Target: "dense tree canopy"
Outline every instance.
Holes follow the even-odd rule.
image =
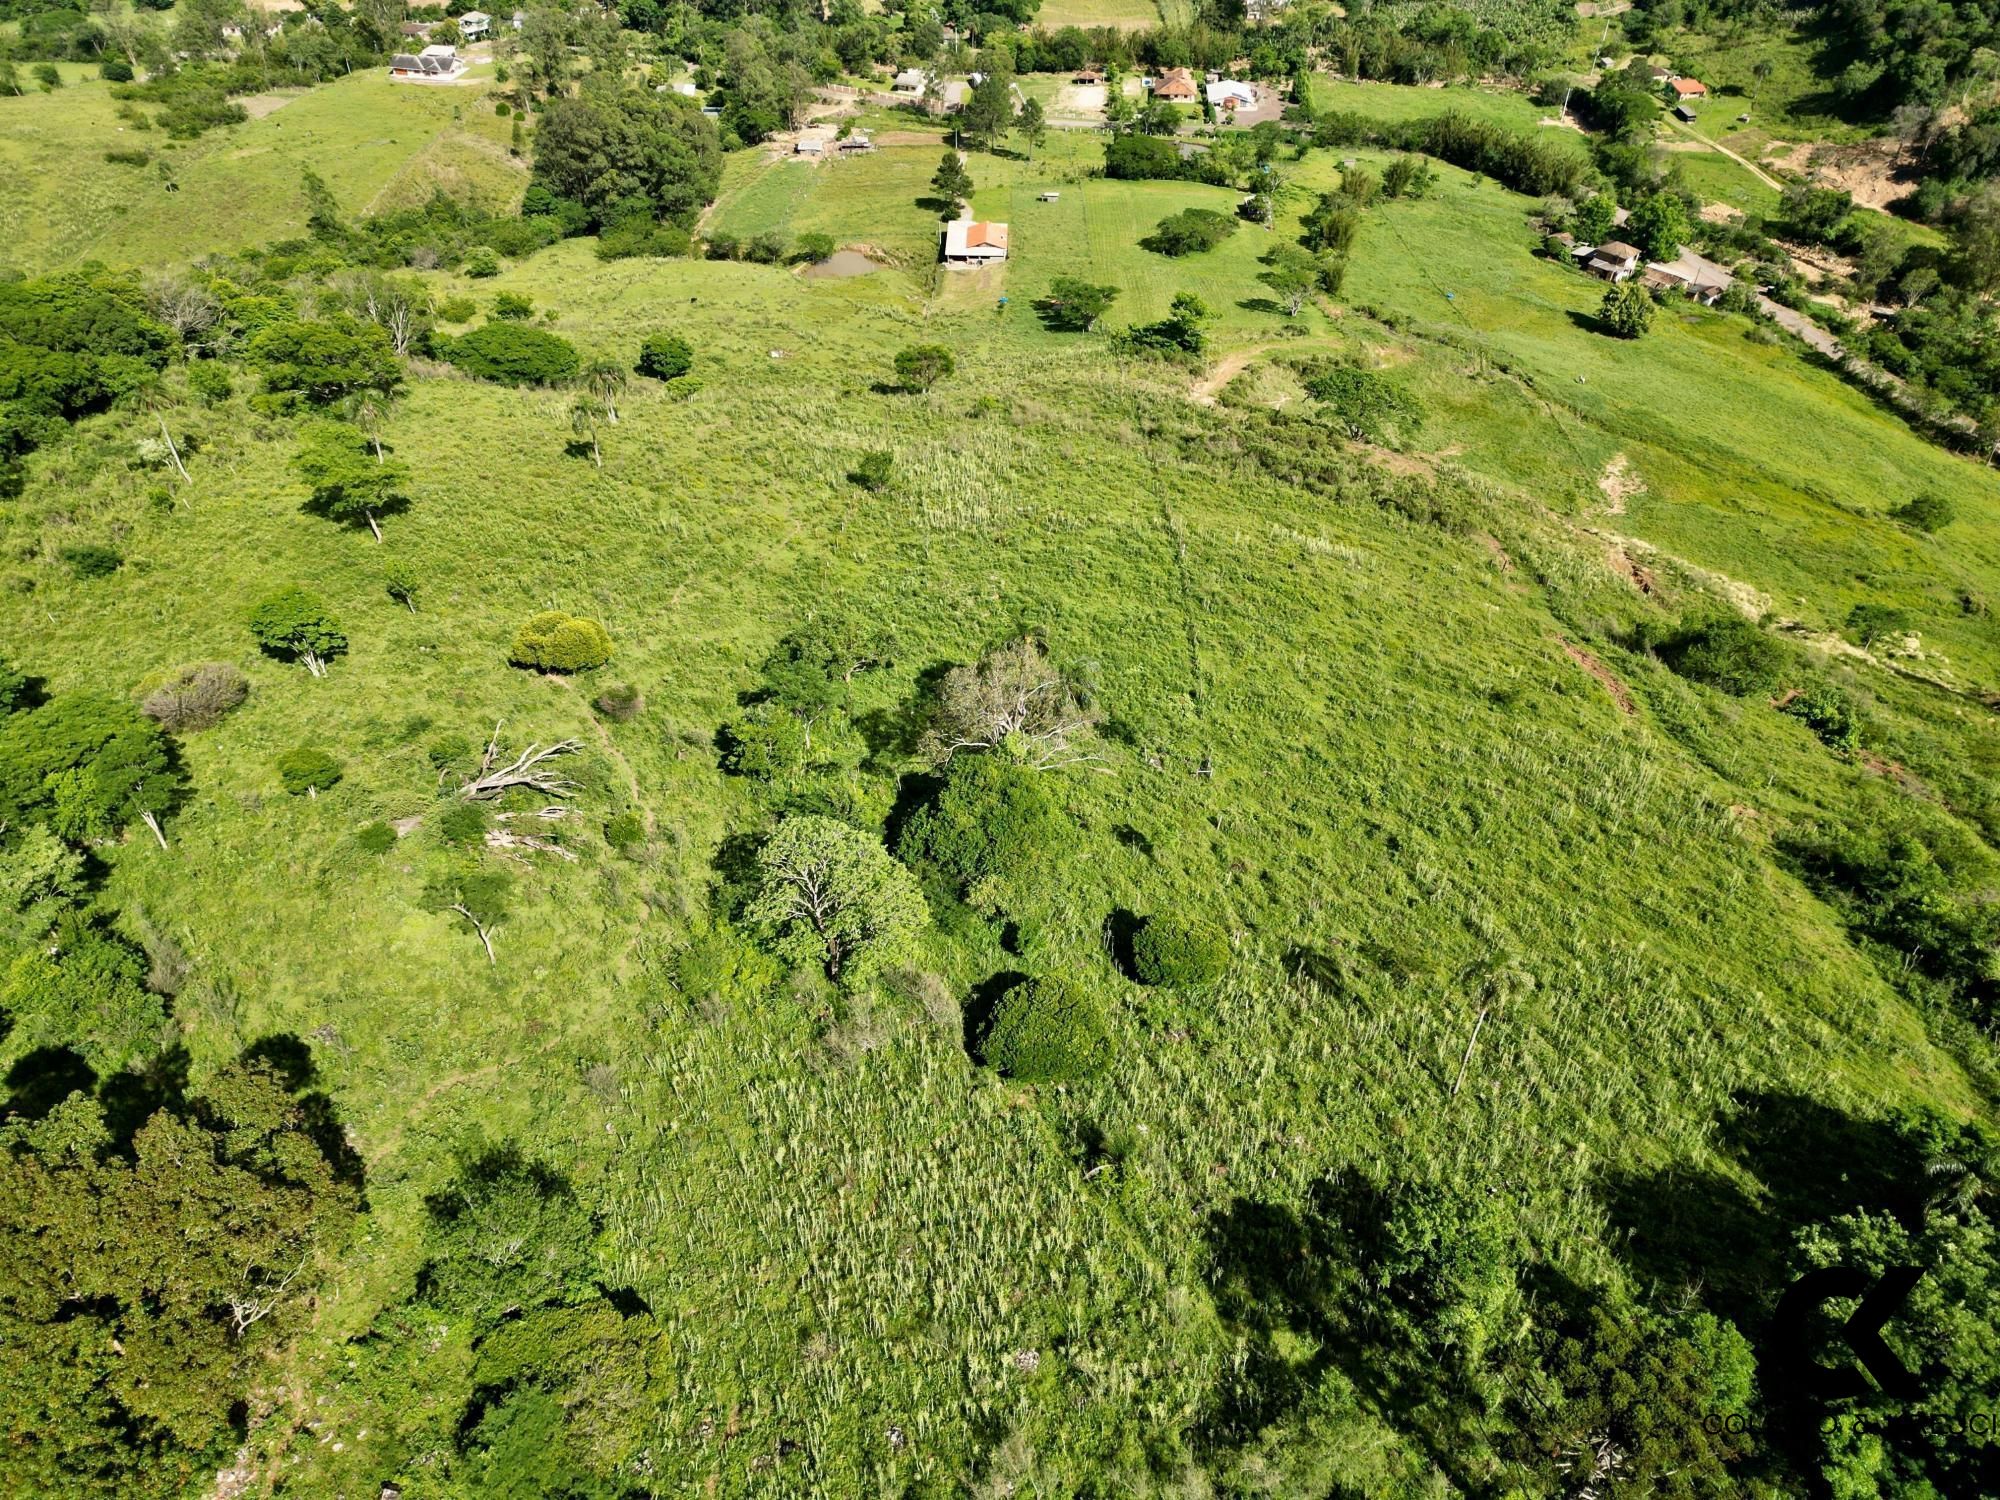
[[[174,1497],[222,1464],[234,1443],[233,1410],[245,1397],[266,1347],[282,1338],[350,1225],[357,1201],[314,1140],[308,1116],[272,1071],[253,1064],[215,1074],[186,1112],[156,1112],[133,1138],[129,1155],[112,1152],[103,1110],[79,1094],[36,1123],[13,1127],[0,1151],[0,1255],[0,1407],[0,1488],[13,1493]]]
[[[714,126],[691,102],[677,96],[601,90],[551,101],[535,134],[533,181],[558,197],[582,203],[593,225],[609,224],[639,206],[656,218],[688,228],[715,194],[720,180],[720,146]]]

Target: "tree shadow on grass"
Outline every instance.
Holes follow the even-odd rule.
[[[1709,1167],[1680,1165],[1643,1173],[1613,1173],[1600,1183],[1599,1193],[1618,1233],[1614,1243],[1634,1274],[1663,1288],[1698,1286],[1703,1302],[1756,1337],[1787,1279],[1791,1245],[1800,1229],[1836,1215],[1862,1210],[1890,1213],[1914,1227],[1924,1211],[1924,1163],[1890,1121],[1854,1117],[1809,1097],[1792,1093],[1745,1091],[1717,1130],[1717,1147],[1736,1162],[1749,1181]]]
[[[1135,983],[1140,982],[1137,977],[1134,945],[1138,932],[1144,924],[1142,918],[1128,908],[1121,907],[1115,909],[1107,916],[1103,925],[1103,932],[1107,950],[1114,966],[1123,977]]]
[[[92,1094],[97,1086],[97,1073],[79,1052],[69,1046],[36,1048],[20,1057],[7,1072],[4,1117],[32,1121],[41,1120],[73,1093]]]
[[[1012,970],[1001,970],[975,986],[967,996],[962,1012],[962,1039],[967,1055],[977,1062],[982,1062],[981,1049],[1001,997],[1010,989],[1028,978],[1027,974]]]
[[[408,497],[397,495],[386,498],[371,510],[377,522],[406,513],[410,508],[411,503]],[[336,520],[329,513],[327,505],[318,499],[309,499],[300,505],[300,512],[325,520]],[[355,516],[338,520],[348,531],[371,531],[365,516]]]
[[[1481,1493],[1463,1459],[1480,1444],[1473,1421],[1484,1409],[1455,1363],[1418,1347],[1377,1306],[1355,1271],[1357,1252],[1388,1214],[1382,1187],[1361,1174],[1349,1173],[1316,1184],[1302,1214],[1285,1205],[1240,1197],[1210,1217],[1206,1234],[1217,1313],[1244,1344],[1245,1356],[1221,1379],[1196,1427],[1204,1447],[1241,1449],[1310,1400],[1336,1371],[1377,1416],[1405,1435],[1463,1493]]]
[[[1290,311],[1276,300],[1266,296],[1251,296],[1238,300],[1236,305],[1242,310],[1290,318]]]
[[[1573,326],[1585,332],[1626,342],[1609,323],[1596,313],[1568,309],[1566,316]]]

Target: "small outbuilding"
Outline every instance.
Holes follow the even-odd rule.
[[[1671,82],[1672,91],[1682,100],[1708,98],[1709,90],[1705,84],[1695,79],[1683,77],[1676,77]]]
[[[479,40],[490,34],[492,22],[489,14],[478,11],[469,11],[460,16],[458,22],[460,34],[463,40],[469,43]]]
[[[924,71],[917,69],[906,69],[895,74],[892,83],[892,91],[903,94],[919,95],[924,92],[929,76]]]
[[[1008,255],[1009,227],[1006,223],[973,220],[967,217],[946,223],[942,239],[942,260],[945,265],[953,267],[969,267],[1004,262]]]

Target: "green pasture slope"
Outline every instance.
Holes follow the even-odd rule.
[[[518,201],[526,179],[524,164],[507,154],[511,122],[497,117],[478,69],[466,86],[393,85],[379,69],[309,90],[292,90],[242,100],[253,117],[244,124],[211,130],[192,142],[172,142],[161,129],[134,129],[92,67],[63,66],[63,89],[0,100],[0,175],[10,187],[0,194],[0,264],[28,272],[96,259],[117,267],[189,260],[206,251],[240,249],[303,232],[306,211],[299,189],[302,168],[317,170],[347,212],[379,212],[423,203],[437,188],[502,209]],[[146,150],[153,158],[142,166],[107,162],[104,152]],[[151,119],[158,107],[138,106]]]
[[[343,1344],[411,1283],[422,1202],[469,1143],[515,1139],[564,1169],[603,1214],[602,1280],[641,1296],[663,1325],[672,1401],[653,1415],[652,1477],[662,1493],[841,1496],[1135,1471],[1146,1434],[1197,1426],[1228,1382],[1244,1337],[1212,1301],[1212,1226],[1349,1170],[1414,1175],[1510,1200],[1537,1252],[1580,1281],[1649,1275],[1623,1257],[1635,1216],[1699,1278],[1713,1229],[1672,1186],[1700,1173],[1760,1193],[1714,1133],[1719,1118],[1803,1094],[1861,1114],[1918,1102],[1980,1114],[1983,1082],[1870,965],[1773,852],[1781,830],[1868,816],[1900,793],[1769,709],[1691,686],[1616,643],[1625,624],[1741,584],[1813,629],[1876,597],[1921,611],[1927,674],[1971,691],[2000,679],[2000,642],[1958,593],[2000,594],[2000,513],[1990,473],[1926,446],[1841,384],[1722,314],[1669,314],[1644,344],[1614,343],[1589,326],[1599,287],[1533,256],[1524,198],[1447,169],[1435,198],[1370,211],[1338,313],[1271,311],[1255,263],[1338,171],[1324,152],[1295,165],[1279,230],[1244,229],[1208,258],[1166,263],[1133,243],[1164,214],[1232,197],[1200,186],[1084,180],[1096,138],[1056,134],[1035,163],[972,155],[978,211],[1011,217],[1016,255],[1006,271],[944,276],[927,265],[934,144],[816,168],[735,158],[711,225],[735,233],[819,230],[905,256],[907,267],[840,282],[732,262],[601,261],[575,241],[448,293],[525,295],[585,351],[631,360],[641,333],[670,328],[698,350],[693,390],[635,382],[596,467],[571,452],[566,398],[417,369],[385,435],[416,477],[382,544],[301,513],[290,427],[233,402],[173,414],[194,448],[192,490],[165,506],[132,460],[141,419],[114,413],[32,460],[28,493],[1,514],[0,638],[56,690],[130,691],[157,669],[210,657],[241,662],[254,682],[246,708],[186,746],[195,794],[167,835],[111,850],[110,904],[170,935],[190,964],[175,1008],[199,1072],[259,1036],[302,1035],[368,1167],[369,1226],[325,1295],[291,1375],[313,1399],[252,1429],[252,1461],[299,1497],[368,1494],[395,1461]],[[1115,724],[1101,768],[1058,775],[1076,837],[1001,933],[963,912],[926,942],[927,981],[837,1004],[809,977],[729,996],[678,988],[676,956],[702,931],[723,839],[759,827],[759,802],[717,768],[713,738],[781,634],[836,604],[896,632],[894,669],[858,679],[853,712],[890,772],[917,768],[884,732],[925,671],[1030,629],[1094,671]],[[496,962],[417,900],[427,829],[370,856],[354,832],[437,806],[428,742],[494,731],[511,744],[578,738],[586,828],[636,808],[651,834],[631,856],[586,833],[582,862],[523,864]],[[995,972],[1073,971],[1108,997],[1118,1060],[1100,1080],[1037,1091],[1006,1085],[966,1059],[958,1002]],[[1422,397],[1430,421],[1402,453],[1354,446],[1338,493],[1308,488],[1251,440],[1256,407],[1305,401],[1283,362],[1297,352],[1363,359]],[[1366,1384],[1333,1372],[1310,1409],[1316,1439],[1216,1461],[1275,1493],[1432,1494],[1447,1481]],[[1206,376],[1040,328],[1028,303],[1058,273],[1121,286],[1112,324],[1155,317],[1187,286],[1216,308],[1219,346]],[[1179,906],[1214,913],[1236,940],[1229,977],[1200,997],[1139,990],[1106,957],[1107,921]],[[244,607],[292,582],[323,594],[353,641],[323,681],[253,653]],[[514,625],[550,605],[602,618],[618,645],[611,667],[574,683],[505,665]],[[1852,678],[1885,723],[1991,758],[1993,730],[1936,688],[1862,664]],[[1438,484],[1471,519],[1454,535],[1375,503],[1394,470]],[[301,742],[338,752],[348,777],[312,801],[282,795],[272,760]],[[951,346],[959,369],[924,396],[882,391],[895,350],[920,341]],[[1461,1094],[1448,1093],[1496,961],[1538,982],[1485,1029]],[[1950,494],[1964,519],[1941,539],[1910,538],[1883,514],[1919,486]],[[199,226],[128,219],[109,243],[189,255]],[[76,540],[116,542],[128,561],[111,577],[77,582],[56,560]],[[394,179],[384,158],[319,167],[350,204]],[[850,816],[872,828],[891,812],[892,779],[853,777]],[[238,133],[330,120],[343,84]],[[632,722],[596,715],[591,697],[621,679],[646,693]],[[888,449],[897,472],[880,495],[845,479],[863,453]],[[1613,507],[1598,480],[1619,455],[1645,487]],[[1118,1142],[1122,1169],[1085,1175],[1079,1162],[1095,1140]],[[1565,651],[1566,639],[1600,657],[1631,711]],[[417,572],[414,613],[384,591],[392,562]],[[1635,591],[1613,553],[1646,561],[1656,594]]]

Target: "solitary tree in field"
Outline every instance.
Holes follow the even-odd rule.
[[[914,876],[869,836],[831,818],[811,815],[786,818],[757,855],[759,885],[745,915],[767,932],[778,952],[798,962],[817,961],[833,981],[862,979],[899,956],[928,920],[928,911]]]
[[[1023,106],[1015,122],[1016,127],[1027,143],[1031,160],[1035,150],[1039,149],[1047,133],[1046,113],[1040,101],[1030,97]]]
[[[1271,289],[1288,315],[1295,317],[1321,282],[1319,259],[1301,246],[1280,243],[1260,258],[1267,268],[1257,278]]]
[[[417,608],[415,601],[419,582],[417,572],[409,563],[400,561],[389,564],[384,574],[386,590],[390,597],[404,604],[409,613],[417,613]]]
[[[503,872],[482,870],[474,866],[456,866],[432,880],[424,890],[425,902],[430,909],[455,915],[474,931],[480,940],[491,965],[497,963],[492,941],[492,932],[504,918],[512,887],[511,878]]]
[[[945,206],[945,218],[956,219],[970,201],[974,185],[957,151],[946,150],[931,184]]]
[[[602,468],[597,425],[604,420],[609,409],[606,404],[594,396],[584,392],[577,396],[571,405],[569,416],[571,430],[579,442],[588,441],[595,467]]]
[[[1774,62],[1768,58],[1761,58],[1752,67],[1753,85],[1749,105],[1749,112],[1754,113],[1758,91],[1774,72]]]
[[[347,638],[337,622],[320,601],[295,586],[276,593],[253,607],[248,616],[249,629],[262,649],[273,656],[297,660],[315,677],[325,677],[329,659],[347,650]]]
[[[1608,289],[1602,304],[1600,316],[1607,327],[1622,338],[1637,339],[1649,331],[1655,310],[1651,297],[1642,285],[1635,280],[1627,280]]]
[[[407,505],[404,489],[411,475],[402,463],[383,460],[378,451],[371,461],[367,436],[361,429],[343,423],[321,422],[308,427],[292,466],[311,489],[309,508],[343,525],[363,521],[379,543],[383,539],[377,513]]]
[[[991,653],[975,665],[952,668],[937,685],[920,746],[934,763],[945,763],[961,751],[1004,750],[1030,769],[1048,769],[1092,760],[1076,743],[1103,717],[1077,679],[1053,666],[1041,642],[1026,637]]]
[[[579,382],[581,388],[602,405],[606,418],[611,425],[618,425],[618,416],[616,404],[628,384],[628,374],[617,361],[601,357],[587,362],[582,369]]]
[[[906,391],[917,392],[928,391],[938,380],[953,374],[955,362],[949,349],[936,345],[919,345],[905,348],[895,356],[894,367],[899,382]]]
[[[1033,304],[1045,326],[1055,331],[1090,331],[1094,328],[1119,294],[1119,289],[1113,286],[1088,283],[1078,277],[1055,277],[1044,295]]]

